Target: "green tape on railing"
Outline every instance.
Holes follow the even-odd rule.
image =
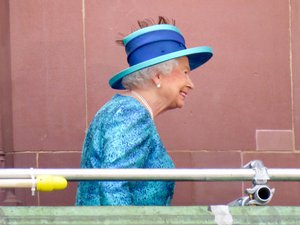
[[[135,207],[0,207],[0,224],[10,225],[25,224],[54,224],[58,225],[63,224],[73,225],[78,224],[106,224],[123,225],[148,224],[155,225],[172,224],[183,225],[188,224],[190,225],[195,224],[200,225],[217,224],[216,219],[220,220],[224,217],[228,222],[232,216],[232,225],[238,224],[243,225],[281,224],[298,225],[300,220],[300,207],[271,207],[267,206],[259,207],[229,207],[227,211],[231,214],[222,214],[222,209],[218,213],[216,212],[219,206],[215,206],[214,213],[208,206],[181,206],[159,207]]]

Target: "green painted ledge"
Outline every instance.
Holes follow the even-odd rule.
[[[43,224],[67,225],[78,224],[93,224],[134,225],[139,224],[143,225],[174,224],[187,225],[197,224],[206,225],[210,224],[239,225],[255,225],[266,224],[270,225],[277,224],[300,225],[300,207],[280,207],[270,206],[234,207],[228,207],[229,214],[213,213],[208,206],[181,206],[159,207],[114,207],[109,207],[0,207],[0,225],[9,225],[26,224],[30,225]],[[223,206],[211,206],[219,208]],[[224,219],[223,223],[217,221],[221,221]],[[224,223],[225,219],[228,223]]]

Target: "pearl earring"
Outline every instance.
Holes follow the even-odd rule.
[[[161,84],[159,82],[156,86],[158,87],[156,88],[160,88],[161,86]]]

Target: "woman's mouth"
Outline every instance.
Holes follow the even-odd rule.
[[[187,92],[181,91],[180,90],[180,95],[184,98],[187,96]]]

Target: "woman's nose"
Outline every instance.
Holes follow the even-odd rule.
[[[187,76],[187,84],[189,85],[187,85],[190,89],[194,89],[194,84],[191,79],[190,76]]]

